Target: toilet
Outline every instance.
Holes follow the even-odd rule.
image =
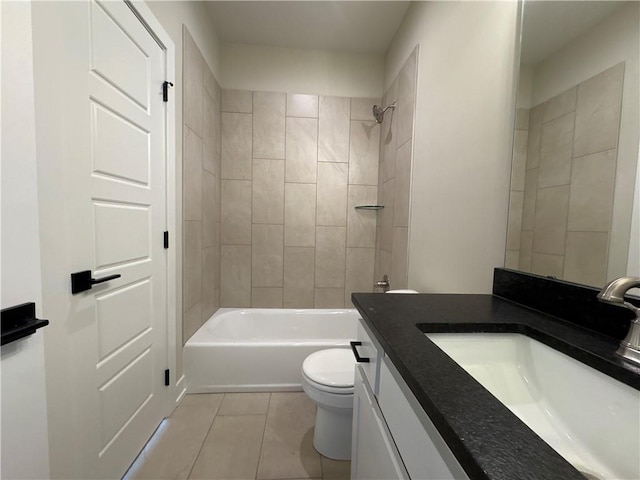
[[[314,447],[322,455],[329,458],[339,460],[349,460],[351,456],[351,441],[355,361],[353,354],[350,349],[340,348],[333,348],[315,352],[311,354],[304,360],[302,368],[302,387],[306,394],[313,400],[317,407],[314,437]]]

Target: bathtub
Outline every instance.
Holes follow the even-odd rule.
[[[355,339],[359,315],[355,309],[244,309],[220,308],[184,345],[184,369],[189,393],[265,391],[292,391],[301,390],[301,369],[304,359],[310,354],[320,349],[340,347],[349,348],[349,341]]]

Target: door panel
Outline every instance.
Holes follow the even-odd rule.
[[[96,296],[99,360],[103,360],[117,349],[123,347],[127,342],[152,326],[151,310],[152,292],[150,279],[146,279]]]
[[[129,262],[134,262],[151,258],[150,232],[153,219],[151,205],[132,205],[127,203],[98,201],[94,199],[95,246],[96,258],[96,264],[95,268],[99,269],[108,267],[112,265],[124,265]]]
[[[149,56],[146,52],[158,47],[145,39],[137,24],[133,24],[122,17],[122,8],[112,8],[108,5],[95,2],[91,7],[91,49],[92,71],[104,79],[142,108],[147,110],[149,105]]]
[[[44,288],[53,321],[47,355],[52,422],[52,475],[63,478],[121,478],[165,415],[164,371],[167,366],[167,254],[163,247],[163,232],[166,228],[166,202],[165,105],[162,100],[162,84],[165,79],[165,53],[126,3],[119,1],[86,0],[34,6],[40,54],[55,57],[55,68],[49,68],[57,97],[43,102],[60,116],[58,124],[42,126],[43,133],[55,128],[58,136],[51,146],[59,157],[55,169],[48,168],[47,197],[57,208],[44,207],[45,214],[55,216],[55,231],[46,231],[56,242],[42,242],[43,264],[49,267]],[[122,276],[76,295],[70,294],[69,273],[90,268],[95,279],[115,273]],[[50,50],[41,36],[58,34]]]
[[[121,114],[104,106],[92,101],[92,153],[94,164],[93,172],[138,184],[142,186],[148,186],[150,177],[150,165],[151,161],[149,132]]]

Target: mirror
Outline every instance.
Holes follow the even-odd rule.
[[[525,1],[523,7],[521,54],[505,267],[598,287],[619,276],[639,274],[640,226],[640,200],[634,205],[634,192],[640,193],[640,172],[638,168],[640,81],[638,75],[640,35],[640,4],[636,2],[590,1]]]

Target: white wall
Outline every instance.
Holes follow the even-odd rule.
[[[640,249],[640,232],[631,226],[631,219],[640,217],[639,206],[632,212],[633,196],[637,168],[640,124],[639,71],[640,49],[640,2],[630,2],[625,6],[617,10],[609,17],[536,66],[533,71],[532,101],[531,106],[535,106],[605,70],[621,62],[625,62],[623,93],[614,204],[607,278],[611,279],[628,273],[628,269],[639,268],[632,263],[633,249]]]
[[[27,2],[0,2],[2,42],[2,93],[1,230],[1,307],[5,308],[27,302],[35,302],[38,315],[42,307],[36,159],[31,14],[31,4]],[[1,382],[1,478],[49,478],[49,454],[45,382],[43,329],[33,335],[2,347],[0,364]]]
[[[491,293],[493,269],[504,265],[515,92],[514,64],[517,24],[517,2],[413,2],[386,56],[385,80],[389,84],[412,49],[419,43],[418,71],[409,242],[409,287],[422,292],[473,293]]]
[[[222,67],[221,87],[229,89],[295,93],[334,96],[380,98],[383,93],[384,55],[340,53],[327,51],[239,44],[224,44],[221,49]]]

